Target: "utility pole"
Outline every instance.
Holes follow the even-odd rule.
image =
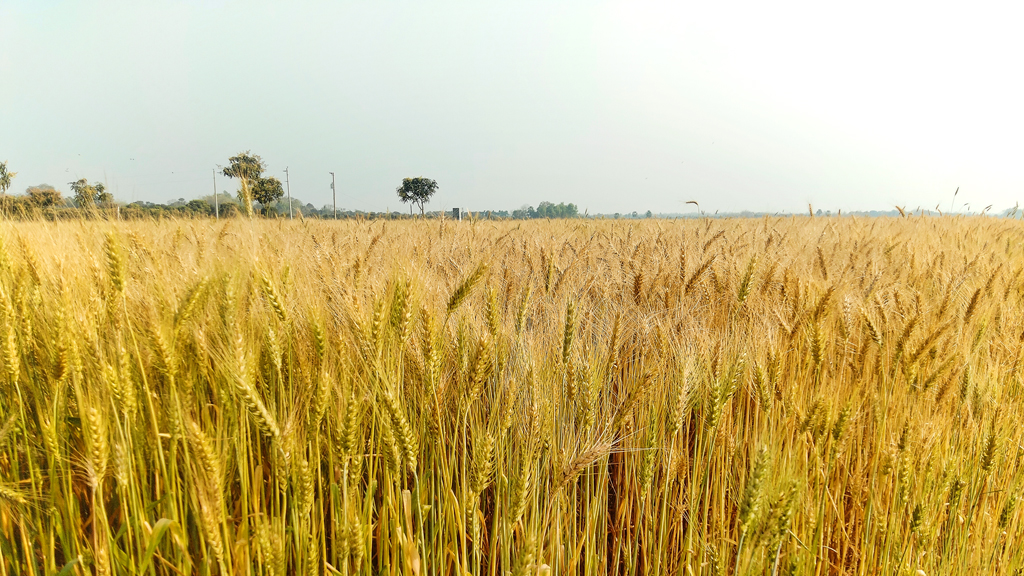
[[[214,192],[215,208],[215,218],[219,221],[219,200],[217,191],[216,180],[216,168],[212,169],[213,177]]]
[[[284,171],[286,175],[286,185],[288,197],[289,207],[289,215],[290,219],[293,219],[292,199],[291,198],[290,192],[289,171],[287,166]]]
[[[337,212],[336,197],[335,174],[334,172],[330,172],[332,177],[331,190],[332,188],[333,203],[334,219],[337,220]]]

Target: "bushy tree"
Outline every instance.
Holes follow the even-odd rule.
[[[64,204],[61,193],[52,186],[45,184],[39,184],[41,185],[28,187],[26,191],[30,203],[40,208],[47,208]]]
[[[275,204],[284,194],[283,186],[279,179],[275,177],[270,177],[266,178],[258,178],[253,187],[253,199],[265,207],[265,209],[270,207]]]
[[[213,209],[207,201],[202,199],[193,199],[186,204],[185,207],[192,212],[198,214],[209,215],[213,213]]]
[[[421,212],[421,217],[424,213],[424,207],[431,197],[438,190],[438,185],[436,181],[428,178],[420,177],[413,178],[403,178],[402,185],[395,189],[401,202],[414,204],[418,206]]]
[[[535,208],[531,206],[525,206],[518,210],[513,211],[512,216],[515,219],[554,218],[574,218],[578,216],[578,208],[573,204],[560,203],[556,205],[551,202],[543,201]]]
[[[91,208],[98,204],[102,205],[109,204],[113,201],[112,195],[106,191],[104,184],[97,182],[91,184],[84,178],[69,184],[75,197],[74,200],[76,205],[80,208]]]
[[[223,175],[240,180],[239,199],[242,203],[248,216],[253,216],[253,201],[259,202],[265,207],[277,201],[284,194],[281,182],[275,177],[264,178],[262,175],[268,166],[261,157],[248,150],[228,159],[230,164],[222,170]]]
[[[2,204],[5,213],[7,209],[7,201],[6,194],[12,183],[13,178],[18,174],[8,170],[7,161],[0,163],[0,204]]]

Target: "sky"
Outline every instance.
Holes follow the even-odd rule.
[[[330,172],[336,172],[338,209],[405,210],[394,190],[406,176],[435,178],[440,189],[427,209],[510,210],[544,201],[575,203],[583,213],[693,212],[695,200],[705,212],[843,210],[931,209],[969,211],[1005,209],[1024,199],[1024,33],[1024,7],[1012,2],[820,2],[486,1],[102,1],[0,0],[0,158],[17,174],[11,193],[45,182],[67,193],[68,182],[82,178],[105,183],[118,200],[161,202],[212,194],[215,168],[248,149],[265,159],[270,176],[287,177],[292,196],[319,207],[332,204]],[[217,175],[216,190],[234,192],[237,183]]]

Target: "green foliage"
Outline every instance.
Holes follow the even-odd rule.
[[[222,170],[223,175],[240,181],[239,199],[245,208],[246,214],[251,217],[253,213],[253,200],[264,206],[264,210],[283,196],[284,192],[280,180],[274,177],[265,178],[261,176],[268,166],[260,156],[254,154],[249,150],[229,158],[229,165]]]
[[[236,178],[242,181],[256,181],[266,169],[266,163],[262,160],[260,156],[253,154],[249,151],[244,151],[233,157],[229,158],[229,165],[222,170],[223,175],[232,178]]]
[[[192,212],[209,215],[209,214],[213,214],[213,208],[206,200],[200,199],[195,199],[188,202],[185,207]]]
[[[109,205],[113,200],[112,195],[106,191],[104,184],[97,182],[90,184],[84,177],[82,179],[69,183],[74,195],[75,204],[80,208],[89,208],[98,205]]]
[[[220,217],[226,217],[230,218],[239,216],[240,212],[237,205],[232,203],[233,204],[224,204],[220,206]]]
[[[266,208],[276,203],[284,194],[283,186],[279,179],[275,177],[270,177],[266,178],[261,178],[257,179],[252,191],[253,199],[261,204]]]
[[[436,181],[428,178],[420,177],[404,178],[401,185],[396,190],[400,201],[404,203],[411,203],[418,206],[422,216],[424,213],[424,206],[437,191],[438,185]]]
[[[51,186],[46,184],[29,187],[26,191],[30,203],[34,206],[40,208],[48,208],[63,205],[64,201],[60,192]]]
[[[10,187],[13,179],[18,174],[15,172],[11,172],[8,170],[7,161],[0,163],[0,193],[5,194]]]
[[[252,193],[253,187],[266,167],[265,162],[257,155],[253,154],[249,150],[229,158],[229,166],[222,169],[223,176],[240,180],[239,199],[245,208],[245,212],[250,218],[254,214],[252,205],[253,199]]]
[[[529,206],[513,211],[512,218],[517,219],[552,218],[575,218],[579,216],[578,209],[576,205],[572,203],[567,204],[561,203],[556,205],[551,202],[543,201],[536,208]]]

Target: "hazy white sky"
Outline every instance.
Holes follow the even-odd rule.
[[[1024,13],[1019,3],[863,2],[587,2],[519,0],[515,2],[93,1],[1,0],[0,5],[0,158],[19,174],[11,191],[46,182],[67,191],[67,182],[81,177],[106,182],[120,200],[164,201],[212,193],[212,168],[246,148],[263,156],[276,176],[288,165],[293,196],[320,206],[331,202],[329,170],[338,173],[339,208],[402,211],[394,191],[404,176],[427,176],[439,181],[440,190],[429,208],[511,209],[545,200],[571,202],[594,212],[693,211],[683,202],[696,199],[706,211],[804,211],[808,202],[821,209],[948,208],[958,185],[957,208],[1009,207],[1024,199]],[[218,176],[218,189],[234,191],[235,183]]]

